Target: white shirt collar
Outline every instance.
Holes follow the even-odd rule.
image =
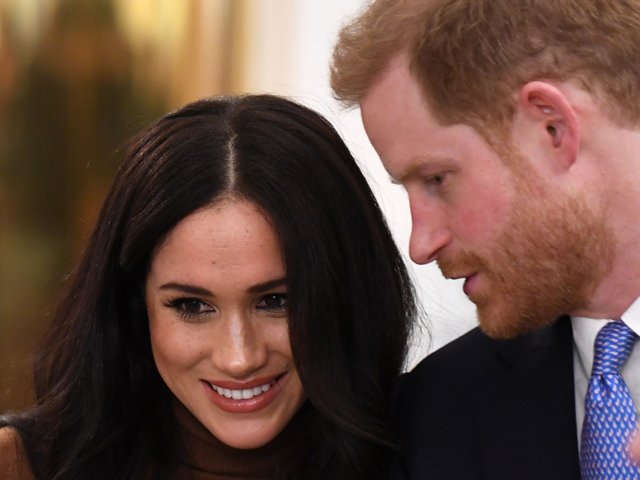
[[[604,319],[581,317],[571,317],[572,322],[573,336],[575,344],[578,354],[578,358],[584,371],[590,376],[591,369],[593,362],[594,351],[593,351],[595,339],[599,330],[614,319]],[[640,336],[640,296],[621,316],[622,321]]]
[[[581,433],[584,416],[584,401],[593,364],[595,339],[600,329],[614,319],[598,319],[582,317],[571,317],[574,342],[574,379],[577,431],[578,442],[580,443]],[[621,372],[626,383],[630,390],[636,406],[640,406],[640,342],[636,342],[629,358],[623,367]],[[624,313],[621,318],[630,328],[640,335],[640,297]]]
[[[627,310],[621,317],[625,324],[631,328],[636,334],[640,336],[640,298],[638,298]]]

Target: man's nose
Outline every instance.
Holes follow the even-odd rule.
[[[439,253],[451,240],[451,233],[449,229],[447,220],[443,211],[428,205],[424,202],[410,199],[410,203],[412,223],[412,227],[409,245],[409,252],[411,260],[418,264],[426,264],[436,260]]]

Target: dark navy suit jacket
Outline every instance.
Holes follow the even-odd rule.
[[[400,377],[396,392],[395,407],[396,427],[402,443],[402,453],[392,475],[393,479],[458,480],[575,480],[580,479],[575,414],[572,329],[569,318],[563,317],[551,326],[533,334],[506,341],[494,341],[475,329],[424,359],[413,371]]]

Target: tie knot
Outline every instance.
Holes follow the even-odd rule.
[[[621,321],[613,321],[604,326],[599,332],[596,338],[594,353],[594,361],[592,374],[611,373],[615,373],[619,372],[630,353],[634,343],[638,338],[634,331]]]

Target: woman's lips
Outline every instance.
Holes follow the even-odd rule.
[[[226,381],[211,381],[201,380],[212,403],[222,410],[231,413],[250,413],[264,408],[272,402],[278,395],[281,391],[288,377],[287,373],[273,377],[257,379],[250,382],[241,383]]]
[[[208,382],[214,391],[217,391],[219,395],[237,400],[244,399],[249,399],[267,392],[276,381],[277,377],[263,383],[258,383],[254,382],[244,385],[230,384],[227,382]]]

